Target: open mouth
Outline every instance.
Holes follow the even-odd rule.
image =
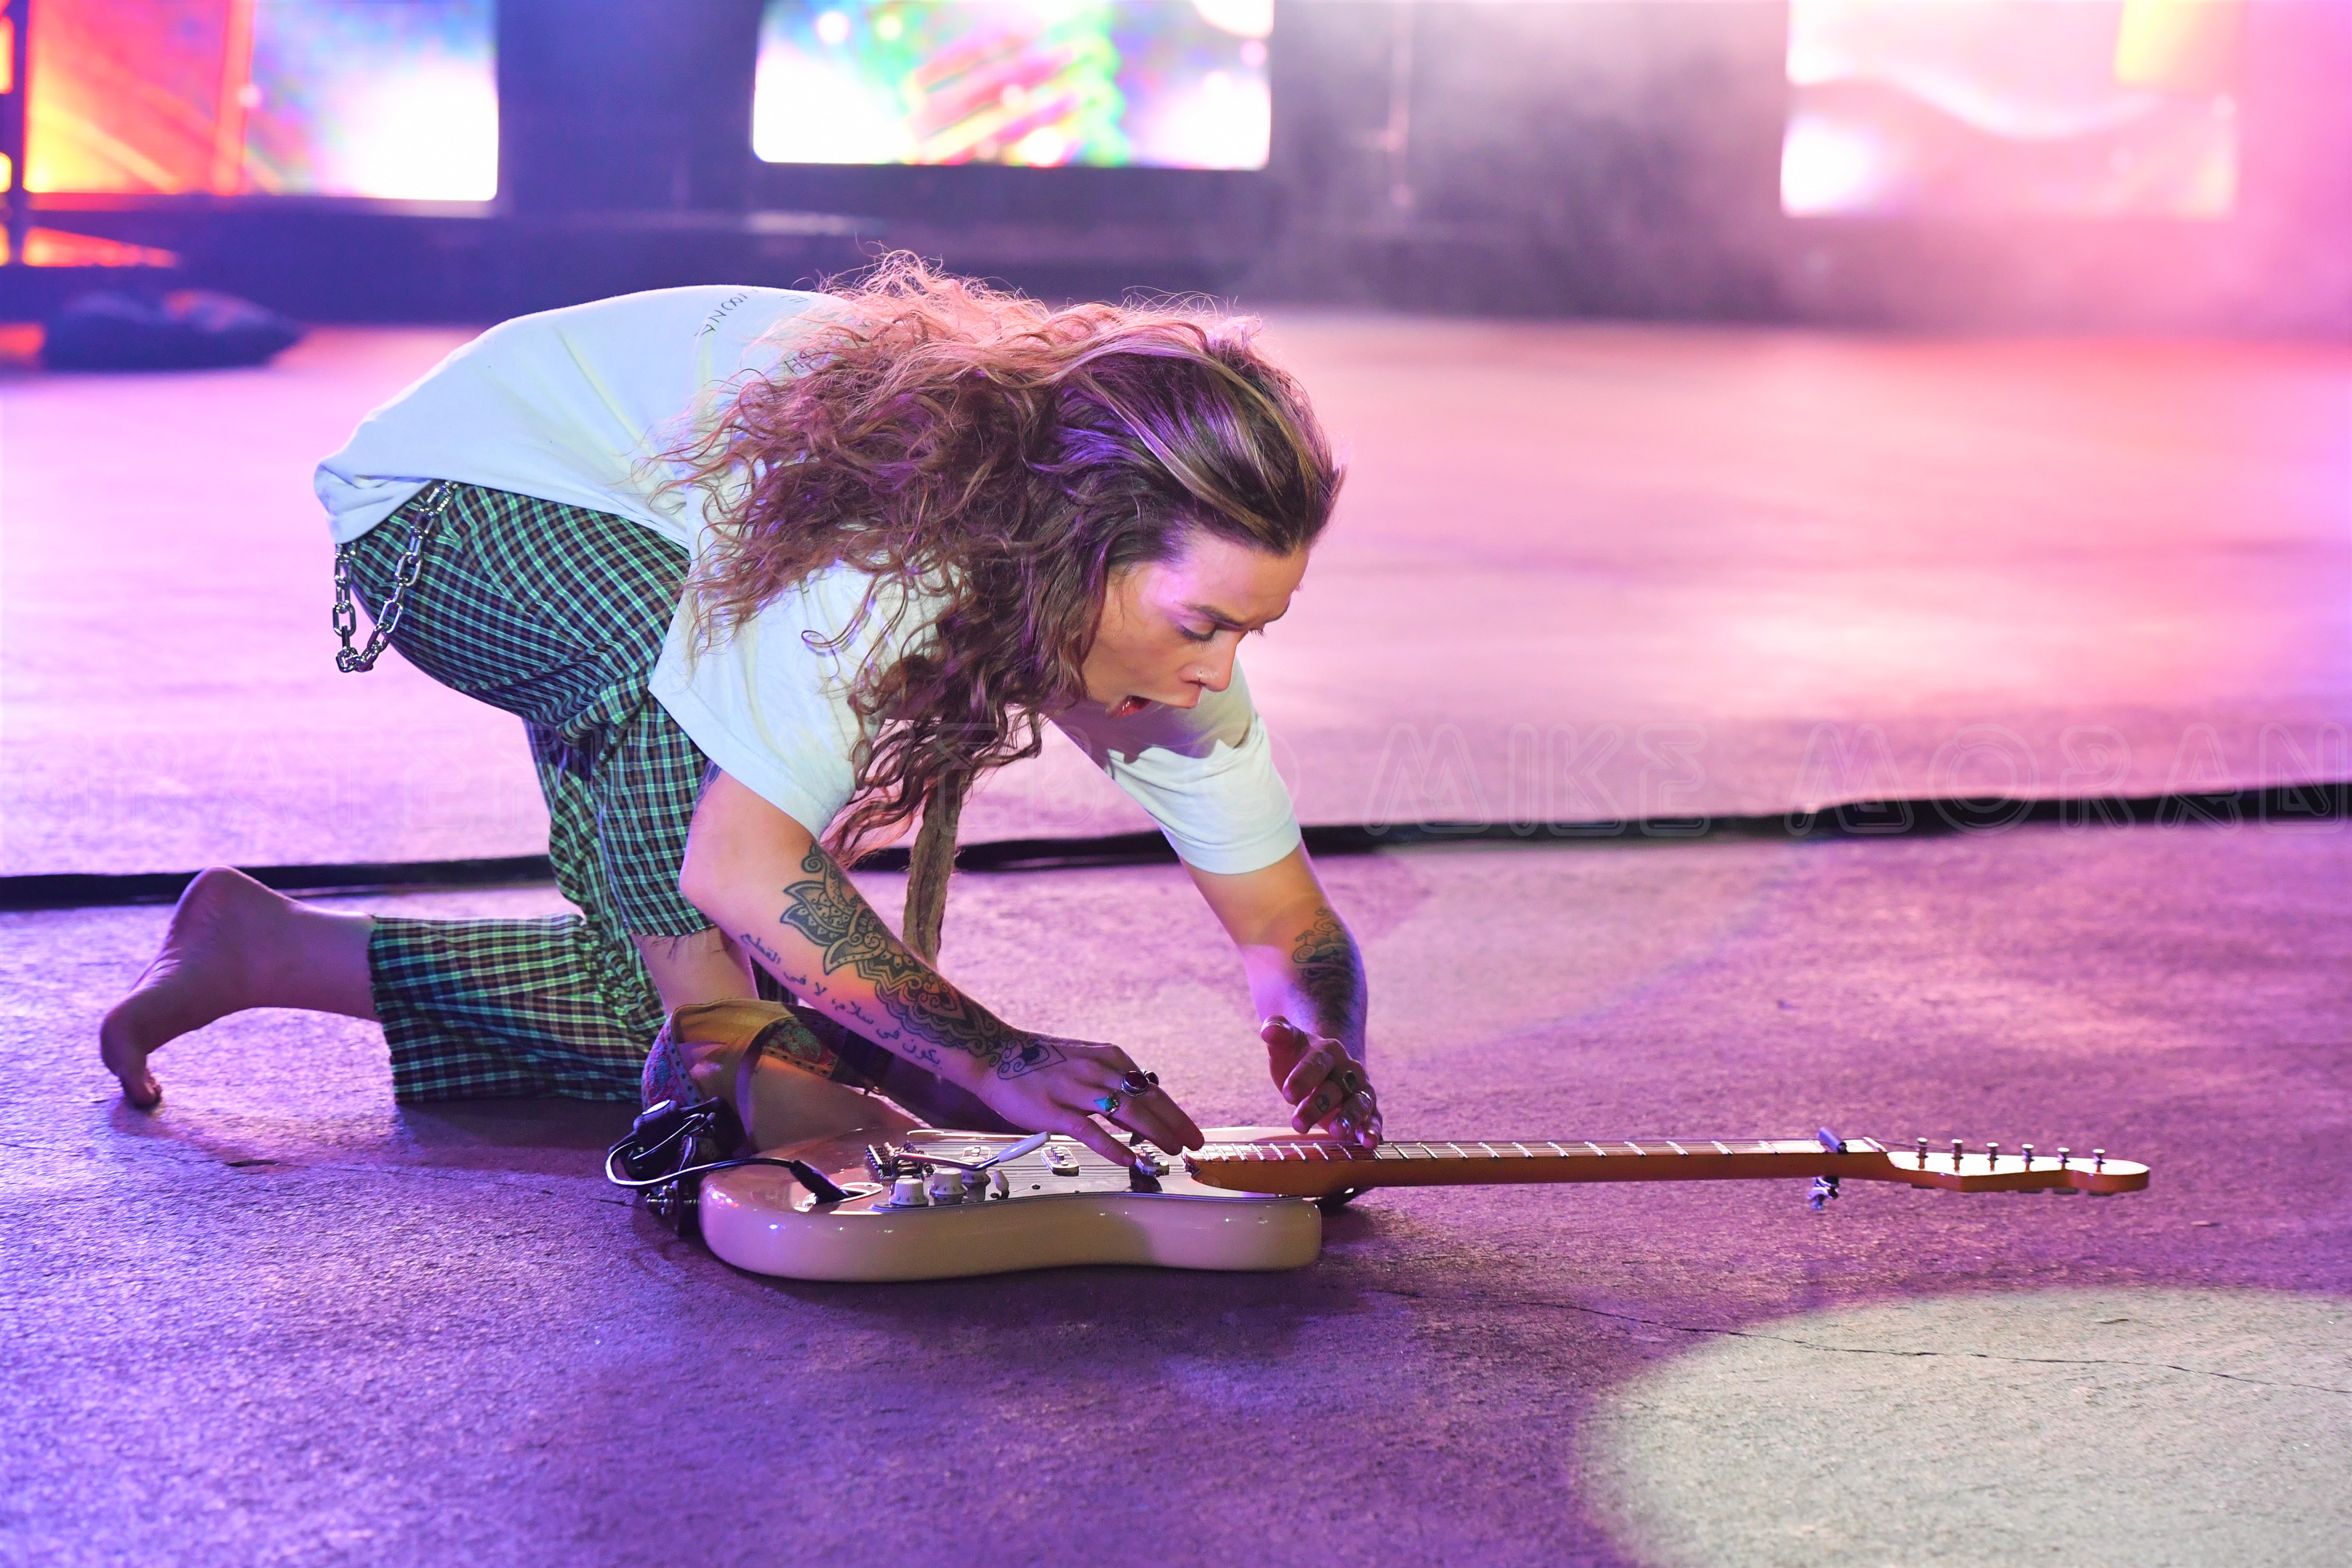
[[[1129,696],[1122,699],[1111,707],[1110,713],[1115,718],[1126,718],[1139,714],[1151,705],[1150,700],[1136,696]]]

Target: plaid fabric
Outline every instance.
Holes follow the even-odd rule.
[[[588,917],[562,916],[538,920],[426,921],[379,918],[368,948],[373,998],[390,1048],[395,1098],[404,1102],[471,1098],[542,1096],[633,1101],[638,1098],[643,1063],[664,1018],[660,1003],[625,935]]]
[[[460,486],[431,540],[392,646],[439,682],[521,717],[551,815],[550,853],[560,890],[582,913],[535,921],[379,921],[369,950],[375,1004],[392,1050],[395,1095],[404,1101],[505,1095],[634,1100],[663,1009],[628,934],[685,935],[709,925],[675,887],[707,760],[645,689],[677,601],[687,552],[624,518],[477,487]],[[405,509],[349,546],[357,598],[374,615],[390,584],[411,521]]]

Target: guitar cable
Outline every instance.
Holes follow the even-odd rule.
[[[611,1184],[646,1195],[649,1211],[682,1236],[693,1227],[702,1177],[719,1171],[761,1164],[788,1170],[819,1204],[839,1203],[853,1195],[807,1162],[767,1154],[698,1159],[698,1146],[707,1142],[719,1152],[741,1147],[745,1135],[740,1117],[724,1100],[709,1100],[688,1108],[663,1100],[635,1117],[629,1133],[608,1149],[604,1173]]]

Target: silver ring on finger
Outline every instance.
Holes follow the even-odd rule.
[[[1093,1102],[1097,1111],[1102,1115],[1108,1117],[1116,1115],[1122,1103],[1121,1097],[1116,1093],[1100,1096]]]
[[[1127,1073],[1118,1085],[1118,1089],[1129,1099],[1140,1099],[1155,1091],[1160,1082],[1157,1073],[1137,1068]]]

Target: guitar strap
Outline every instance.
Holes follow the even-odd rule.
[[[840,1124],[845,1090],[863,1096],[877,1091],[886,1058],[879,1048],[803,1009],[785,1004],[737,999],[680,1007],[672,1015],[654,1049],[670,1057],[667,1077],[682,1077],[692,1090],[680,1103],[720,1098],[733,1104],[753,1150],[773,1148],[799,1141],[814,1112],[827,1129]],[[656,1076],[649,1059],[648,1082]],[[838,1086],[829,1093],[819,1085]]]

